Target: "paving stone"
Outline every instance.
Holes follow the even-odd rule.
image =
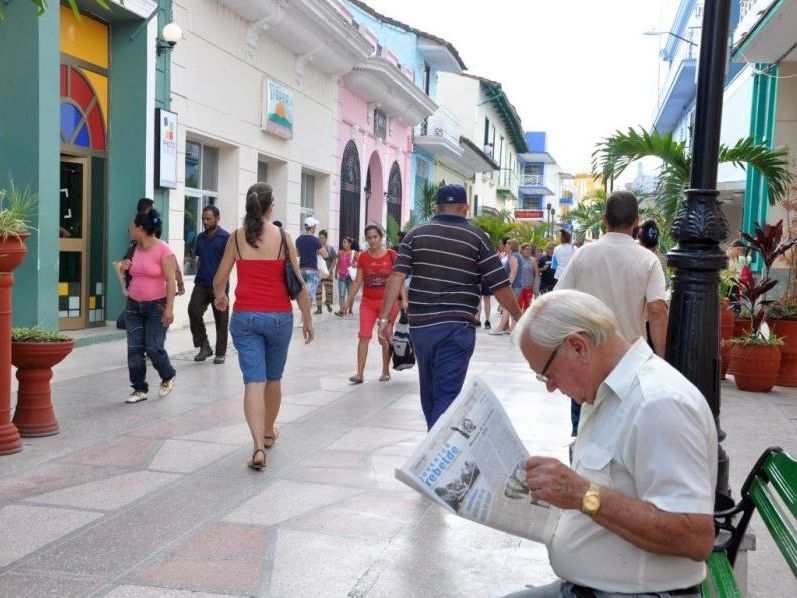
[[[40,503],[109,511],[119,509],[176,480],[180,476],[164,473],[142,471],[124,474],[101,480],[86,483],[31,497],[27,500]]]
[[[320,534],[280,529],[277,535],[277,543],[268,595],[287,596],[339,597],[348,595],[363,573],[385,548],[384,543],[331,536]]]
[[[122,585],[117,587],[105,594],[105,598],[232,598],[232,595],[215,593],[199,592],[138,585]]]
[[[119,470],[115,468],[105,467],[97,467],[59,462],[46,464],[20,474],[7,476],[0,479],[0,501],[18,500],[35,494],[39,494],[79,483],[105,478]]]
[[[169,559],[151,566],[133,576],[136,581],[160,584],[203,591],[241,593],[254,595],[259,592],[263,570],[263,563],[259,560],[193,560]]]
[[[103,586],[103,582],[95,580],[62,578],[31,574],[20,574],[11,572],[0,576],[0,596],[19,598],[83,598]]]
[[[75,463],[110,466],[125,468],[129,468],[146,465],[149,461],[156,448],[161,443],[156,439],[133,437],[122,437],[110,441],[100,442],[88,448],[73,453],[64,458],[64,461]]]
[[[179,472],[186,473],[194,471],[236,451],[238,447],[221,444],[178,440],[166,440],[150,463],[148,469],[155,471]]]
[[[332,450],[355,451],[368,451],[373,450],[408,440],[417,436],[417,433],[383,428],[373,428],[363,427],[361,428],[356,428],[329,446],[328,448]]]
[[[259,559],[264,557],[267,547],[267,533],[264,528],[230,523],[210,523],[192,535],[180,546],[169,552],[170,557],[176,558],[209,560],[216,559],[226,560],[231,559]]]
[[[292,404],[322,406],[327,405],[344,396],[344,392],[338,392],[321,390],[284,395],[282,400],[283,406],[287,403]]]
[[[239,446],[252,440],[248,425],[244,422],[242,423],[219,427],[184,435],[177,438],[179,440],[189,440],[227,444]]]
[[[356,489],[339,486],[284,481],[280,480],[272,484],[265,490],[247,501],[237,509],[222,519],[227,522],[263,525],[273,525],[324,506],[334,503],[360,492]]]
[[[102,514],[66,509],[20,505],[10,505],[0,508],[0,530],[3,540],[0,544],[0,567],[18,560],[56,540],[100,518]]]

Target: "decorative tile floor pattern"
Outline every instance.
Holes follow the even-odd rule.
[[[392,470],[412,452],[425,431],[414,370],[394,374],[390,383],[379,383],[376,343],[372,348],[364,385],[352,385],[346,380],[354,371],[357,320],[325,317],[317,325],[317,340],[307,347],[294,338],[283,383],[280,436],[263,473],[246,469],[252,442],[242,414],[242,383],[235,358],[220,366],[193,362],[190,336],[186,330],[169,332],[168,347],[175,356],[178,375],[175,391],[169,397],[126,406],[127,378],[123,340],[80,348],[57,369],[52,391],[62,431],[59,436],[25,440],[24,452],[0,458],[0,598],[55,596],[109,596],[115,598],[202,598],[235,596],[322,597],[327,596],[410,597],[499,596],[527,585],[544,583],[553,578],[544,547],[456,518],[431,505],[394,479]],[[531,451],[566,458],[569,430],[569,403],[562,396],[546,394],[507,337],[491,337],[480,331],[471,370],[492,385]],[[779,444],[797,453],[794,426],[797,392],[780,388],[769,395],[738,394],[727,381],[724,385],[723,420],[735,489],[764,444]],[[792,578],[785,565],[777,570],[774,549],[763,535],[750,559],[750,596],[797,595],[797,587],[771,581]]]

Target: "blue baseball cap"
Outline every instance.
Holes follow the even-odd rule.
[[[467,204],[467,194],[465,188],[460,185],[451,184],[440,187],[437,193],[437,204]]]

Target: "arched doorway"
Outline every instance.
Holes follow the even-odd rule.
[[[387,191],[387,209],[388,217],[392,217],[401,229],[402,223],[402,185],[400,168],[398,162],[394,161],[390,172]]]
[[[359,155],[356,145],[353,141],[349,141],[344,150],[341,168],[340,207],[339,238],[350,237],[356,240],[359,236],[358,231],[360,223],[360,168]]]
[[[366,185],[366,224],[375,224],[383,226],[384,179],[382,165],[378,154],[375,150],[371,156],[368,166]]]

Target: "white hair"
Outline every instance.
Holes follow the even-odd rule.
[[[595,345],[599,346],[616,334],[618,329],[618,323],[612,311],[599,299],[591,295],[575,290],[562,290],[547,293],[535,299],[533,303],[520,320],[515,331],[515,340],[520,342],[525,338],[539,346],[552,349],[558,346],[569,336],[575,333],[586,333]]]

